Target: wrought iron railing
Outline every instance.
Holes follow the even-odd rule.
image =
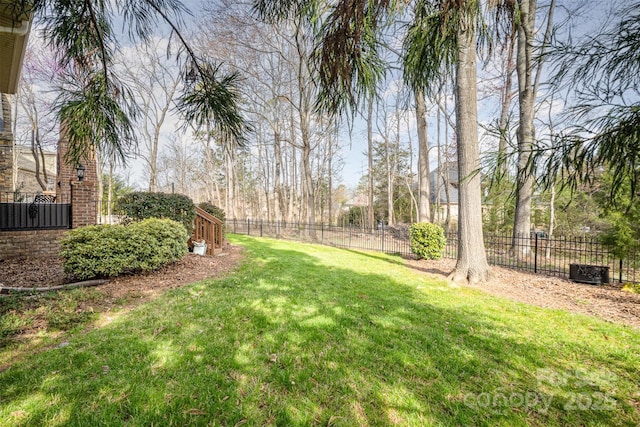
[[[638,253],[629,253],[626,257],[620,258],[612,255],[596,236],[575,236],[547,237],[535,234],[514,238],[509,234],[485,234],[484,239],[486,254],[490,264],[525,271],[568,278],[570,271],[570,264],[596,265],[608,267],[611,281],[622,283],[640,283],[640,257]],[[305,241],[345,248],[385,252],[405,256],[412,256],[408,234],[405,229],[398,227],[379,227],[372,229],[321,224],[310,225],[299,222],[273,222],[244,219],[227,220],[227,228],[230,233]],[[445,258],[457,259],[457,234],[453,232],[446,233],[447,243],[444,254]]]

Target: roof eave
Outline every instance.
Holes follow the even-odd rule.
[[[15,94],[18,90],[22,68],[31,27],[30,19],[21,20],[19,26],[0,26],[0,38],[2,38],[3,45],[13,47],[6,50],[0,59],[0,92],[11,94]]]

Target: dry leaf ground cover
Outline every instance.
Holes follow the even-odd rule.
[[[637,368],[640,361],[640,332],[635,328],[561,310],[551,310],[499,298],[469,287],[455,287],[408,266],[402,258],[289,242],[235,236],[232,241],[246,248],[246,258],[233,274],[173,289],[92,331],[68,335],[64,344],[12,364],[0,373],[0,425],[427,425],[636,425],[640,422]]]

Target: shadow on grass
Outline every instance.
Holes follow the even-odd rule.
[[[340,248],[340,250],[350,253],[366,257],[377,260],[383,262],[405,266],[405,261],[401,254],[393,254],[383,255],[377,254],[373,252],[364,250],[357,250],[345,248]]]
[[[451,270],[443,270],[439,268],[435,268],[433,267],[429,268],[421,267],[417,265],[413,264],[406,264],[406,268],[407,267],[413,270],[419,271],[425,273],[438,275],[442,275],[446,277],[451,273]]]
[[[419,290],[385,271],[355,271],[347,265],[372,263],[368,253],[325,249],[343,263],[330,264],[296,244],[240,238],[248,247],[249,259],[237,273],[219,281],[207,281],[172,292],[154,302],[140,307],[122,321],[73,340],[69,346],[43,353],[0,374],[0,425],[238,425],[246,421],[248,425],[496,425],[630,425],[639,422],[638,413],[628,402],[618,401],[612,410],[565,410],[573,391],[596,393],[596,386],[542,381],[538,370],[563,375],[583,363],[595,367],[606,365],[623,377],[636,375],[626,355],[638,351],[637,334],[626,351],[594,350],[594,342],[558,337],[556,325],[529,331],[526,325],[504,323],[505,307],[475,306],[469,300],[486,298],[475,292],[456,295],[453,290],[440,287]],[[519,320],[542,311],[533,309],[523,314],[519,306],[512,312]],[[374,263],[378,268],[387,269],[388,263]]]

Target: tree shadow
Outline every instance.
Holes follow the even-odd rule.
[[[423,273],[426,273],[436,275],[443,276],[446,278],[451,272],[449,269],[445,270],[435,267],[422,267],[412,264],[408,264],[407,262],[406,267],[407,267],[413,270],[419,271]]]
[[[388,263],[399,265],[405,265],[405,260],[402,255],[396,254],[389,254],[385,256],[368,251],[364,250],[358,250],[343,248],[336,248],[336,249],[366,257]]]

